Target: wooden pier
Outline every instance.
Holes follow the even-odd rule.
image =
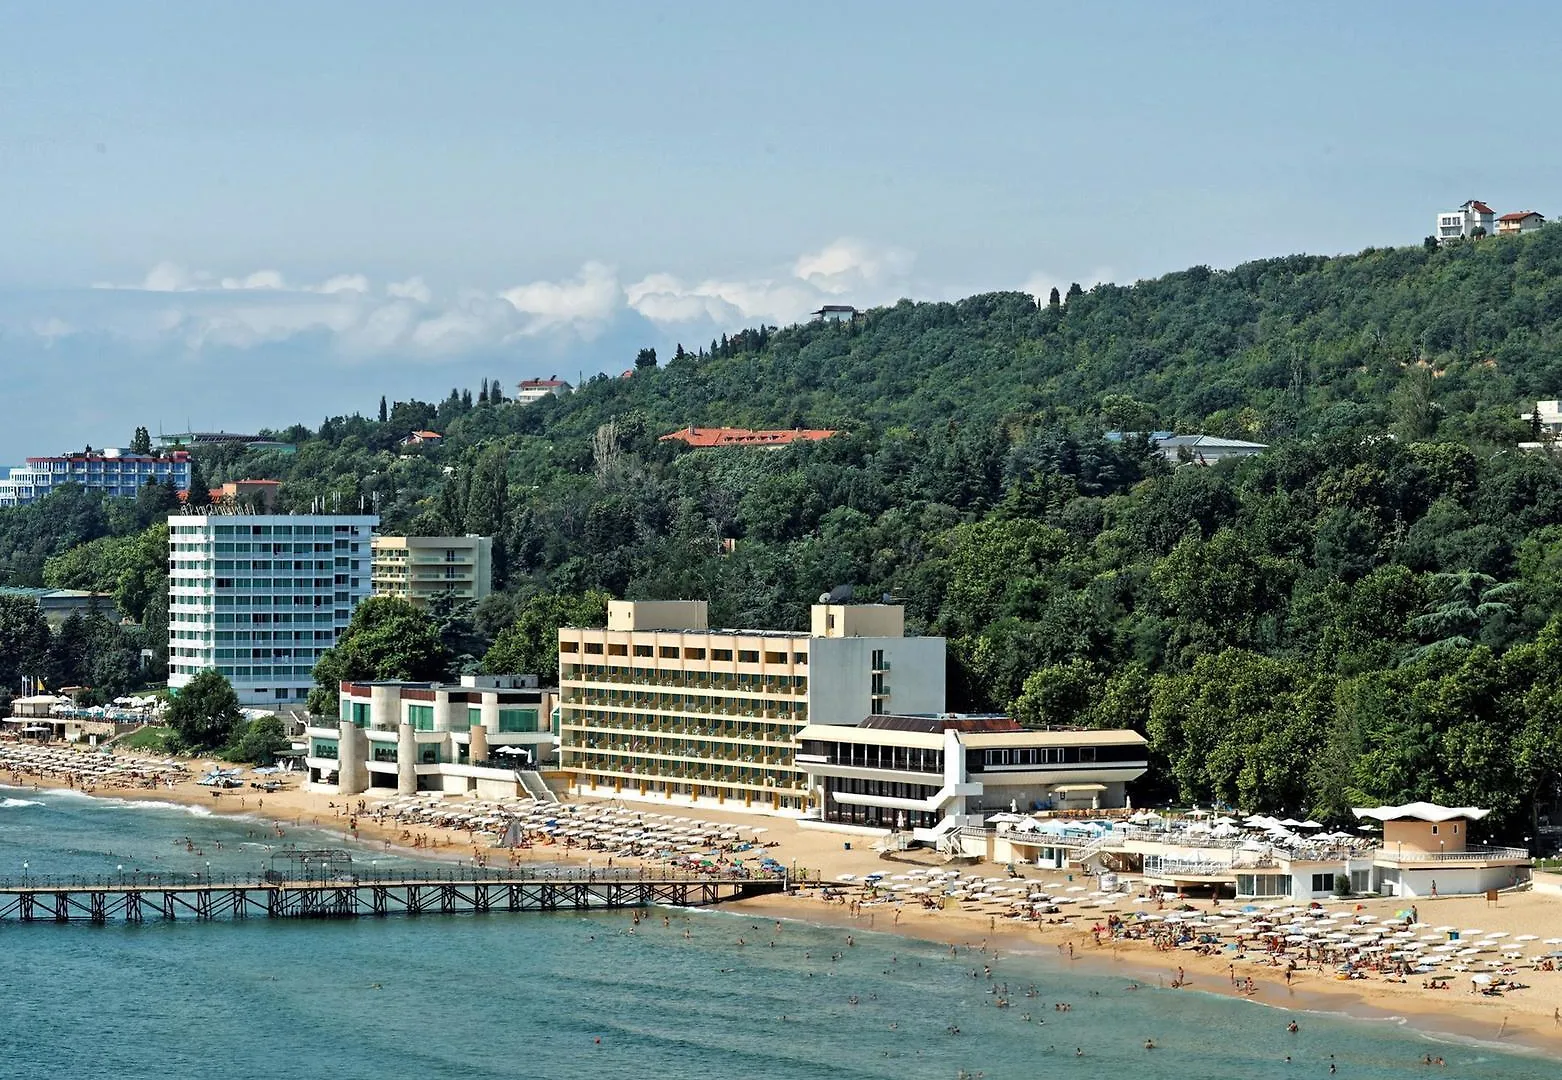
[[[147,881],[114,879],[34,879],[0,884],[0,922],[106,923],[189,919],[199,921],[257,918],[311,919],[530,912],[582,911],[663,905],[706,906],[747,897],[785,892],[786,877],[709,877],[690,874],[643,875],[630,871],[567,872],[551,875],[475,871],[428,875],[358,876],[329,880],[275,880],[271,873],[258,880]]]

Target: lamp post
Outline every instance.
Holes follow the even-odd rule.
[[[117,872],[120,886],[123,887],[123,864],[117,864]]]
[[[28,878],[29,864],[25,859],[22,865],[23,875],[23,884],[26,885]]]
[[[211,863],[208,860],[205,865],[206,867],[206,878],[207,884],[209,887],[212,883]]]

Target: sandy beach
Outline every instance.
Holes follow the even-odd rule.
[[[1118,973],[1129,984],[1169,986],[1178,981],[1190,991],[1249,996],[1256,1002],[1282,1008],[1338,1012],[1364,1017],[1401,1017],[1419,1030],[1553,1052],[1562,1048],[1562,971],[1519,969],[1514,978],[1526,987],[1493,997],[1474,992],[1469,979],[1450,972],[1448,989],[1427,989],[1420,974],[1398,981],[1375,973],[1346,981],[1329,968],[1301,966],[1289,976],[1257,948],[1236,959],[1229,950],[1204,956],[1189,948],[1160,949],[1147,942],[1111,940],[1092,931],[1106,922],[1107,913],[1068,906],[1041,921],[1013,919],[1002,905],[945,900],[934,907],[895,892],[864,889],[859,880],[868,873],[901,874],[938,869],[1007,880],[1006,867],[963,860],[951,865],[935,851],[878,853],[868,838],[803,826],[788,819],[688,808],[672,803],[621,803],[632,810],[672,812],[717,824],[764,825],[771,858],[835,887],[801,889],[788,896],[747,900],[736,906],[757,916],[799,919],[856,932],[883,932],[1003,954],[1031,953],[1098,973]],[[274,794],[241,787],[220,792],[193,782],[215,763],[184,759],[185,778],[150,786],[101,780],[79,785],[72,778],[19,774],[0,762],[0,781],[26,787],[78,787],[92,795],[198,805],[217,815],[254,815],[273,821],[284,837],[289,826],[313,826],[352,835],[360,842],[467,865],[482,861],[490,867],[606,863],[611,853],[553,843],[510,849],[495,848],[491,837],[461,830],[374,820],[377,796],[347,797],[301,791],[295,779]],[[1562,899],[1531,891],[1504,893],[1494,906],[1480,896],[1417,900],[1420,922],[1544,939],[1562,936]],[[1094,885],[1086,876],[1024,867],[1020,884],[1058,893]],[[1329,905],[1386,920],[1406,905],[1398,899],[1373,897]],[[83,751],[83,762],[102,762],[105,754]],[[151,761],[116,753],[115,762]],[[583,808],[603,801],[578,800]]]

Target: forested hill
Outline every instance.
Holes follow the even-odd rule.
[[[914,627],[950,638],[952,708],[1011,709],[1026,722],[1133,726],[1150,734],[1154,766],[1145,791],[1338,820],[1351,802],[1422,798],[1494,808],[1493,828],[1516,839],[1531,834],[1562,773],[1562,466],[1551,452],[1518,453],[1535,399],[1562,396],[1562,226],[1529,235],[1333,258],[1278,258],[1218,272],[1197,268],[1130,287],[1103,286],[1050,303],[1011,293],[872,310],[855,323],[755,329],[664,357],[623,357],[627,377],[597,377],[572,395],[523,406],[459,388],[435,402],[385,402],[365,385],[367,413],[279,431],[299,452],[201,451],[205,479],[281,478],[285,508],[376,506],[388,532],[495,534],[500,594],[474,611],[440,615],[450,667],[484,656],[492,667],[548,670],[551,626],[595,604],[597,595],[708,598],[718,624],[802,627],[810,600],[840,582],[902,598]],[[121,589],[158,641],[154,505],[106,506],[70,491],[31,508],[0,512],[0,567],[15,582]],[[1175,468],[1138,440],[1104,441],[1102,431],[1162,428],[1255,439],[1271,449],[1245,462]],[[844,436],[781,450],[693,450],[657,437],[686,425],[839,428]],[[417,428],[444,433],[443,445],[405,450],[396,444]]]

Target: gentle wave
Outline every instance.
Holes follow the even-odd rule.
[[[15,808],[44,805],[41,801],[11,798],[7,797],[0,800],[0,808]]]
[[[203,806],[156,800],[129,800],[111,797],[85,796],[100,805],[122,809],[157,810],[181,812],[198,817],[213,817],[212,811]]]

